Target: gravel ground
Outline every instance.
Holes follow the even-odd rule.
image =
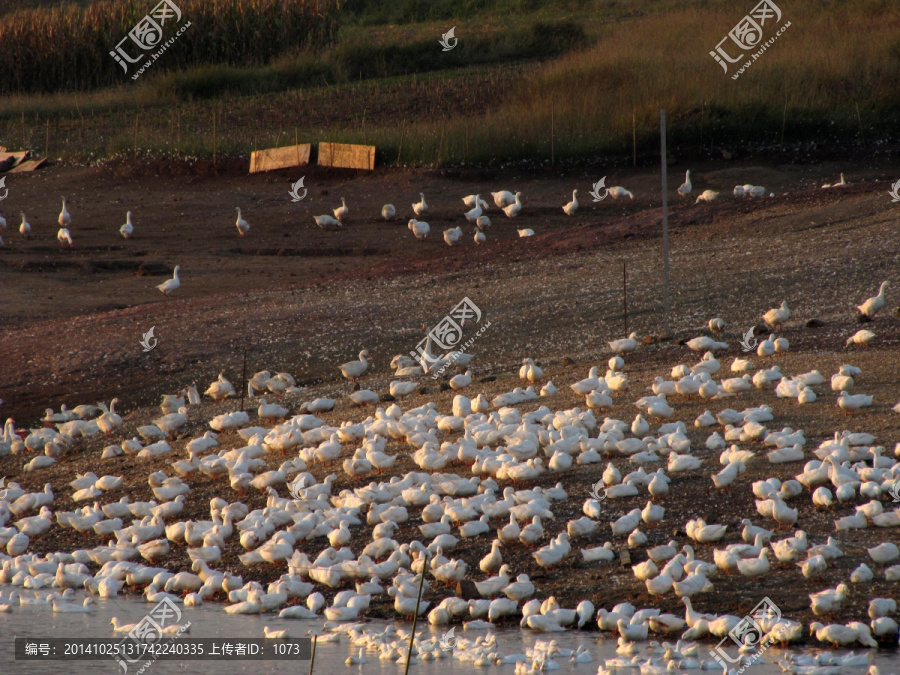
[[[125,258],[122,251],[58,251],[44,242],[17,244],[0,255],[0,282],[13,296],[2,307],[5,328],[0,345],[1,410],[26,427],[43,408],[121,396],[126,439],[158,412],[158,397],[197,380],[202,388],[222,370],[239,387],[245,349],[248,374],[264,368],[291,372],[306,391],[286,398],[293,406],[322,394],[340,399],[334,412],[320,416],[328,422],[363,419],[371,410],[348,409],[337,367],[365,347],[372,353],[373,368],[361,384],[382,394],[391,380],[388,364],[394,354],[409,352],[422,337],[422,324],[433,326],[464,297],[472,298],[491,325],[471,348],[476,381],[466,394],[498,394],[516,387],[515,369],[523,356],[533,356],[561,391],[546,402],[553,410],[585,405],[567,386],[610,357],[607,341],[624,335],[622,264],[628,273],[628,329],[652,338],[626,362],[631,388],[604,414],[631,422],[637,411],[630,403],[676,363],[693,363],[697,357],[678,342],[701,332],[709,317],[720,316],[727,322],[725,368],[741,353],[737,340],[765,311],[786,299],[794,313],[782,333],[791,343],[791,353],[772,359],[788,376],[819,368],[827,384],[814,388],[820,400],[807,406],[755,390],[736,401],[677,401],[675,418],[690,422],[702,411],[770,404],[776,418],[768,428],[804,428],[811,449],[840,429],[872,432],[889,453],[900,438],[900,417],[889,410],[900,398],[900,320],[895,316],[900,230],[884,184],[864,183],[839,190],[821,190],[797,169],[756,169],[785,196],[754,202],[725,198],[711,205],[674,204],[670,222],[672,305],[669,339],[653,339],[666,331],[662,309],[659,210],[653,202],[591,204],[570,219],[555,207],[535,207],[513,223],[495,217],[487,245],[449,248],[439,241],[417,243],[402,224],[353,223],[341,234],[322,233],[304,224],[279,224],[296,248],[315,249],[320,255],[269,255],[282,233],[275,228],[239,241],[227,227],[215,226],[205,255],[184,246],[207,237],[196,214],[180,232],[189,239],[160,243],[167,250],[143,257],[178,262],[172,250],[182,249],[196,275],[184,274],[183,292],[168,300],[153,295],[161,277],[135,277],[133,271],[90,272],[85,261]],[[813,621],[806,594],[836,585],[865,559],[882,579],[853,589],[837,619],[863,621],[869,597],[897,597],[897,589],[866,556],[865,547],[886,540],[900,543],[896,529],[870,529],[838,534],[845,556],[818,581],[806,581],[795,568],[779,568],[752,584],[738,575],[714,577],[715,592],[694,597],[698,610],[742,615],[767,593],[791,620]],[[648,530],[649,543],[688,542],[682,527],[693,516],[730,526],[724,544],[739,541],[741,518],[769,526],[756,512],[749,483],[767,477],[792,478],[802,464],[772,465],[757,458],[722,499],[708,477],[721,467],[702,442],[715,428],[689,433],[703,469],[673,478],[664,524]],[[653,599],[620,563],[583,565],[576,554],[555,570],[543,572],[519,543],[502,551],[515,572],[532,574],[542,598],[552,593],[567,607],[586,597],[603,607],[623,599],[680,613],[676,598]],[[82,440],[59,465],[30,474],[20,471],[27,457],[0,458],[0,473],[34,491],[50,481],[59,495],[52,509],[72,509],[70,480],[85,470],[126,476],[126,488],[100,501],[150,499],[146,475],[184,457],[184,440],[173,444],[177,458],[98,460],[109,439]],[[452,212],[451,197],[484,188],[485,177],[400,174],[344,180],[327,198],[355,189],[360,211],[377,212],[388,184],[422,185]],[[605,463],[560,474],[546,471],[536,483],[545,487],[561,482],[570,498],[558,505],[541,546],[579,513]],[[263,494],[236,495],[226,483],[193,476],[182,518],[208,518],[210,497],[241,498],[251,509],[266,505]],[[874,395],[874,406],[844,419],[826,380],[844,362],[863,368],[854,391]],[[853,307],[891,279],[887,308],[868,327],[878,335],[869,349],[845,349],[844,340],[859,328]],[[818,544],[834,532],[833,519],[853,513],[853,503],[817,512],[806,493],[790,504],[801,511],[798,525]],[[55,527],[32,543],[36,553],[95,546],[101,538]],[[576,180],[500,179],[543,204]],[[261,581],[272,580],[285,570],[264,565],[241,568],[236,540],[223,553],[223,567]],[[192,408],[184,439],[202,434],[210,417],[238,406],[238,402]],[[404,409],[433,400],[448,413],[453,396],[427,377],[423,392],[403,400]],[[464,540],[453,554],[469,562],[471,579],[491,540]],[[644,495],[602,504],[609,522],[647,501]],[[700,178],[714,188],[736,183],[735,169],[709,168]],[[160,564],[174,571],[189,567],[184,546],[177,546]],[[595,546],[613,538],[607,522],[572,548]],[[392,441],[387,451],[401,453],[394,474],[416,469],[406,447]],[[251,177],[255,191],[282,191],[289,179]],[[152,324],[160,345],[145,354],[136,343]],[[399,542],[417,538],[418,509],[397,535]],[[626,187],[650,190],[652,176],[633,175]],[[369,483],[340,474],[334,491]],[[328,543],[319,538],[303,546],[312,559]],[[372,616],[393,616],[389,602],[373,603]],[[517,239],[514,227],[534,227],[537,237]],[[155,242],[116,242],[153,251]],[[712,559],[711,547],[697,545],[698,557]],[[320,480],[331,471],[317,464],[310,468]],[[42,259],[47,266],[39,276],[28,265]],[[346,255],[322,255],[338,243]],[[431,220],[433,231],[445,227],[439,215]],[[813,317],[825,323],[816,329],[804,326]],[[611,458],[624,474],[630,462]],[[632,562],[645,560],[643,550],[635,550]],[[124,181],[137,195],[138,179]],[[284,458],[271,457],[268,464],[275,469]],[[221,191],[238,178],[222,179]],[[459,216],[446,216],[448,228]]]

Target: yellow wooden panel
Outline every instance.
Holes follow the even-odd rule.
[[[322,166],[370,170],[374,170],[376,146],[344,144],[321,142],[318,148],[318,164]]]
[[[256,151],[251,154],[250,173],[258,172],[304,165],[309,163],[311,144],[306,144],[295,145]]]

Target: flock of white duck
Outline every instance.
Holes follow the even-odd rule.
[[[488,212],[490,206],[478,193],[461,198],[467,210],[463,214],[467,222],[474,227],[474,242],[479,245],[487,241],[485,230],[492,225]],[[414,217],[408,221],[408,228],[418,241],[427,239],[431,231],[430,224],[418,219],[427,215],[430,208],[423,193],[419,193],[419,200],[411,205]],[[516,218],[522,210],[521,193],[499,190],[490,194],[496,207],[509,218]],[[333,216],[326,214],[313,217],[317,226],[327,231],[340,230],[348,219],[350,211],[345,199],[341,197],[341,205],[333,210]],[[62,208],[58,218],[60,228],[56,236],[62,247],[75,248],[70,228],[72,219],[66,205],[66,199],[62,196]],[[733,188],[735,197],[749,196],[754,198],[765,196],[766,191],[764,187],[747,184]],[[157,286],[163,294],[169,296],[180,287],[180,266],[175,266],[173,278]],[[448,247],[462,244],[463,234],[462,227],[458,226],[443,231],[443,238]],[[240,207],[235,207],[237,215],[235,225],[239,236],[244,237],[250,232],[250,224],[243,216]],[[126,222],[119,229],[121,236],[127,239],[132,238],[135,230],[131,210],[126,213]],[[628,197],[634,199],[633,193],[621,186],[610,186],[607,193],[614,199]],[[580,207],[577,197],[578,190],[573,190],[571,201],[561,207],[567,215],[574,215]],[[688,197],[694,189],[687,170],[684,183],[676,190],[681,197]],[[393,204],[384,204],[380,216],[386,221],[394,220],[398,212]],[[711,202],[719,197],[719,192],[707,189],[697,198],[696,202]],[[23,211],[21,217],[20,234],[28,240],[31,235],[31,227]],[[517,230],[520,237],[528,237],[536,234],[532,228],[522,228]],[[0,236],[8,223],[0,213]],[[841,173],[841,183],[821,187],[832,187],[846,185]],[[0,248],[4,245],[0,237]]]
[[[533,359],[526,358],[518,372],[524,386],[490,399],[455,393],[451,410],[442,414],[434,401],[405,411],[395,402],[360,421],[344,420],[334,427],[315,415],[335,409],[335,399],[307,400],[292,417],[286,407],[259,399],[255,426],[246,411],[225,412],[208,419],[209,430],[185,443],[180,459],[170,441],[188,422],[201,397],[195,385],[162,399],[162,415],[127,439],[115,403],[46,411],[43,428],[21,431],[8,419],[0,443],[0,456],[32,454],[22,471],[35,473],[64,460],[83,438],[104,434],[111,440],[101,459],[172,457],[171,470],[148,473],[153,501],[131,502],[123,477],[89,472],[69,482],[72,501],[93,503],[72,511],[52,510],[59,486],[29,493],[15,482],[0,485],[0,583],[18,587],[0,598],[0,611],[11,611],[16,604],[46,605],[56,612],[91,612],[93,596],[114,597],[125,589],[142,588],[148,603],[167,597],[191,607],[221,597],[229,614],[277,613],[280,618],[325,619],[330,636],[345,632],[356,653],[347,664],[364,664],[367,649],[383,660],[405,661],[408,632],[393,626],[379,632],[359,623],[374,596],[391,597],[398,617],[411,618],[418,611],[434,627],[462,621],[466,631],[491,630],[498,621],[514,620],[534,632],[557,632],[593,624],[619,635],[619,657],[607,660],[597,671],[638,666],[649,672],[720,667],[700,658],[695,639],[726,636],[742,617],[696,612],[690,599],[713,590],[717,575],[735,572],[751,580],[771,574],[776,563],[816,580],[844,554],[839,537],[849,529],[900,527],[900,509],[889,506],[900,499],[900,466],[871,433],[840,431],[810,452],[803,429],[766,427],[774,418],[771,406],[705,412],[692,421],[670,421],[683,398],[735,399],[753,387],[811,404],[825,379],[817,370],[788,377],[778,364],[760,367],[736,357],[729,368],[737,376],[716,380],[724,321],[710,320],[712,335],[690,339],[685,346],[703,355],[695,365],[675,365],[669,380],[657,376],[650,394],[633,401],[639,412],[632,422],[595,416],[631,389],[623,358],[641,347],[636,334],[609,343],[613,355],[603,376],[597,366],[570,387],[587,405],[554,411],[544,403],[527,413],[515,406],[530,401],[550,402],[561,394]],[[651,597],[681,597],[684,617],[623,603],[607,609],[584,599],[572,610],[543,595],[526,573],[515,574],[502,551],[528,547],[537,566],[551,570],[574,556],[588,564],[614,561],[618,543],[647,555],[631,569]],[[748,465],[802,464],[793,477],[752,482],[759,517],[775,526],[772,530],[743,519],[740,542],[723,545],[730,527],[697,519],[675,524],[694,544],[675,541],[649,548],[642,528],[666,522],[665,500],[685,473],[709,471],[711,491],[737,488]],[[872,598],[867,620],[804,626],[784,616],[762,620],[770,640],[787,644],[809,633],[824,645],[873,647],[898,640],[895,599]],[[459,638],[452,655],[477,665],[516,664],[516,673],[556,669],[555,656],[586,663],[591,653],[541,642],[528,654],[502,654],[491,632],[472,639]],[[812,613],[824,617],[839,611],[856,583],[862,588],[877,577],[900,583],[900,548],[886,540],[868,549],[845,582],[809,595]],[[583,516],[555,526],[554,507],[572,498],[559,482],[552,488],[519,488],[549,471],[562,477],[577,466],[610,460],[592,494],[582,505]],[[99,536],[107,545],[43,555],[30,552],[31,542],[55,526]],[[255,565],[283,564],[287,572],[267,586],[215,568],[231,541],[246,550],[238,557],[251,577]],[[222,494],[209,501],[210,520],[178,519],[198,475],[222,481]],[[799,528],[810,509],[853,510],[834,520],[835,534],[817,542],[802,529],[778,539],[775,530]],[[844,364],[829,382],[845,413],[871,404],[871,396],[847,394],[865,374]],[[466,369],[472,355],[433,356],[428,345],[420,363],[399,355],[391,364],[401,376],[421,375],[449,361]],[[290,374],[262,371],[248,381],[249,395],[301,393]],[[860,663],[854,656],[784,661],[786,671],[810,673]],[[451,557],[462,539],[491,539],[489,552],[476,564]],[[437,638],[418,637],[414,658],[425,660],[448,656]],[[687,426],[713,430],[703,445],[721,465],[710,471],[710,457],[694,453]],[[356,488],[334,492],[336,473],[319,481],[309,468],[320,465],[328,472],[337,463]],[[342,377],[355,382],[369,372],[369,353],[339,367]],[[191,571],[174,572],[154,565],[180,549],[192,560]],[[772,336],[757,348],[760,359],[776,358],[790,349],[786,340]],[[238,395],[223,373],[204,393],[217,402]],[[419,468],[381,481],[370,477],[392,468],[402,456]],[[474,579],[475,600],[448,595],[447,585]],[[762,317],[774,331],[790,319],[785,302]],[[618,501],[647,493],[647,504],[615,518]],[[353,406],[377,405],[381,397],[367,388],[347,396]],[[251,489],[267,494],[266,507],[252,510],[237,498]],[[885,285],[858,309],[872,318],[883,305]],[[574,541],[606,532],[612,537],[604,544],[572,551]],[[398,399],[418,389],[415,381],[394,380],[388,389]],[[681,637],[677,643],[637,648],[651,633]],[[418,523],[418,536],[403,544],[393,537],[405,523]],[[455,392],[472,386],[471,370],[449,379]],[[328,539],[318,556],[307,555],[313,539]],[[352,583],[328,604],[322,592]],[[467,468],[469,476],[443,472],[451,465]],[[287,637],[288,631],[265,628],[266,637]],[[114,632],[132,628],[113,618]],[[87,590],[84,602],[76,601],[75,589]],[[398,453],[387,454],[388,442],[399,444]],[[269,468],[274,455],[283,458],[277,469]],[[359,538],[367,526],[372,540]]]

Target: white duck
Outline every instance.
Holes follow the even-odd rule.
[[[638,333],[633,332],[626,338],[615,340],[608,343],[612,351],[618,354],[625,354],[635,351],[638,347]]]
[[[502,209],[507,206],[514,203],[516,199],[514,194],[510,191],[502,190],[504,191],[492,192],[491,195],[497,208]]]
[[[517,216],[521,210],[522,204],[520,200],[521,192],[515,192],[515,199],[513,203],[502,208],[504,212],[508,218],[513,218]]]
[[[57,238],[61,246],[62,245],[67,245],[71,248],[74,247],[73,240],[69,230],[64,227],[58,230]]]
[[[243,237],[249,232],[250,226],[248,222],[242,217],[240,208],[236,207],[237,216],[235,224],[238,231],[239,236]]]
[[[71,218],[69,213],[66,207],[66,198],[62,196],[62,209],[60,213],[58,218],[58,222],[62,228],[67,228],[71,222]]]
[[[849,347],[852,344],[856,344],[863,347],[868,347],[869,342],[877,336],[871,331],[863,329],[855,333],[854,335],[847,339],[845,346]]]
[[[381,213],[382,217],[385,221],[389,221],[393,219],[396,215],[396,208],[391,204],[385,204],[382,209]]]
[[[126,215],[126,223],[121,226],[119,230],[123,238],[129,239],[133,237],[134,227],[132,221],[132,212],[128,211]]]
[[[874,318],[878,311],[882,309],[885,303],[885,290],[889,285],[889,281],[884,281],[881,285],[878,293],[876,296],[868,298],[865,302],[857,307],[860,314],[870,319]]]
[[[425,199],[424,194],[420,192],[419,194],[420,198],[419,202],[412,204],[412,208],[414,213],[418,218],[424,215],[428,212],[428,206]]]
[[[443,231],[443,237],[445,242],[448,246],[452,246],[457,245],[460,241],[463,233],[461,227],[457,227],[448,229]]]
[[[323,215],[313,216],[317,226],[326,231],[332,231],[342,227],[342,222],[329,215]]]
[[[354,382],[368,370],[369,363],[366,359],[369,355],[368,350],[364,349],[358,354],[359,360],[346,363],[340,366],[341,373],[345,378]]]
[[[873,400],[872,396],[862,394],[854,395],[850,395],[845,391],[841,391],[837,403],[845,413],[851,413],[863,407],[867,407],[872,405]]]
[[[687,169],[684,182],[677,190],[678,194],[682,197],[687,197],[691,193],[692,189],[692,185],[690,177],[690,170]]]
[[[782,326],[790,317],[790,311],[786,302],[784,300],[779,308],[772,308],[762,315],[763,320],[768,326],[774,330],[780,330]]]
[[[333,211],[335,218],[343,223],[346,219],[349,214],[349,209],[346,205],[345,199],[342,196],[341,201],[342,203],[341,207],[335,208]]]
[[[408,228],[418,240],[425,240],[430,232],[430,225],[426,222],[415,219],[411,219],[408,223]]]
[[[157,286],[157,287],[164,295],[169,296],[182,285],[181,284],[179,276],[180,269],[180,265],[176,265],[174,269],[173,278],[168,280]]]
[[[482,206],[483,202],[480,197],[481,196],[476,194],[474,206],[467,212],[465,214],[466,219],[473,224],[477,223],[479,218],[483,215],[483,211]]]
[[[575,214],[579,206],[577,199],[577,190],[573,190],[572,196],[572,200],[563,206],[562,208],[565,214],[570,216]]]
[[[623,198],[626,196],[633,200],[634,198],[633,194],[622,186],[613,186],[608,189],[608,194],[615,199]]]
[[[19,229],[20,234],[22,234],[26,239],[30,239],[30,235],[32,230],[31,226],[28,222],[24,213],[25,212],[20,212],[22,220]]]

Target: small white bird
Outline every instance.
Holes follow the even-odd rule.
[[[423,221],[419,221],[415,218],[408,221],[408,228],[418,240],[425,240],[430,232],[430,227],[428,223]]]
[[[867,348],[869,342],[877,336],[871,331],[863,329],[855,333],[854,335],[847,339],[845,346],[849,347],[852,344],[856,344]]]
[[[381,213],[382,217],[385,221],[389,221],[393,219],[396,215],[396,210],[393,204],[387,204],[383,206]]]
[[[461,390],[470,385],[472,380],[471,370],[467,370],[465,374],[459,374],[450,379],[449,386],[455,391]]]
[[[60,213],[58,218],[58,222],[63,229],[67,228],[71,222],[71,218],[69,213],[66,207],[66,198],[62,196],[62,209]]]
[[[712,190],[708,189],[701,193],[698,197],[695,203],[704,202],[710,203],[715,200],[719,196],[719,192]]]
[[[346,205],[345,199],[342,196],[341,201],[343,206],[333,209],[334,217],[343,223],[346,219],[349,214],[349,209]]]
[[[22,234],[26,239],[30,239],[31,230],[31,226],[28,222],[24,213],[25,212],[20,212],[22,219],[19,229],[20,234]]]
[[[691,193],[692,189],[692,184],[690,178],[690,170],[686,170],[685,181],[677,190],[678,194],[682,197],[687,197]]]
[[[476,223],[483,213],[482,204],[483,203],[480,197],[480,195],[476,195],[475,201],[473,208],[464,214],[466,218],[470,223]]]
[[[634,198],[633,194],[629,191],[623,187],[619,186],[613,186],[608,189],[608,194],[615,199],[623,198],[626,196],[633,200]]]
[[[428,206],[425,200],[424,194],[420,192],[420,201],[416,203],[412,204],[412,208],[416,216],[420,217],[426,214],[428,210]]]
[[[530,228],[526,228],[524,229],[518,229],[517,231],[520,238],[525,237],[530,237],[535,235],[534,230]]]
[[[515,196],[511,191],[502,190],[504,191],[492,192],[491,195],[496,206],[501,209],[515,202]]]
[[[314,219],[318,227],[326,231],[333,231],[342,227],[342,223],[338,220],[326,214],[327,215],[322,215],[314,216]]]
[[[443,231],[443,237],[445,242],[449,246],[453,246],[459,243],[462,236],[462,231],[461,227],[457,227],[448,229]]]
[[[238,232],[239,236],[243,237],[249,232],[250,226],[248,222],[242,217],[240,208],[236,207],[235,209],[237,213],[236,225]]]
[[[475,229],[474,240],[477,246],[478,245],[486,243],[486,236],[482,230],[481,226],[476,225]],[[479,222],[481,219],[479,217]]]
[[[521,210],[522,204],[520,200],[521,192],[515,192],[515,201],[507,206],[503,207],[504,212],[508,218],[513,218],[517,216]]]
[[[176,265],[174,271],[173,278],[168,280],[157,286],[157,287],[164,295],[168,296],[181,286],[179,277],[180,265]]]
[[[884,296],[885,290],[889,285],[889,281],[885,281],[881,284],[878,295],[869,298],[862,304],[856,307],[860,314],[865,316],[870,319],[874,318],[875,314],[882,309],[885,303],[885,298]]]
[[[74,246],[72,237],[69,231],[66,227],[63,227],[58,230],[57,238],[61,246],[62,245],[67,245],[71,248]]]
[[[774,330],[780,331],[782,326],[790,317],[790,311],[785,300],[784,300],[779,308],[773,308],[767,311],[762,317],[767,325]]]
[[[573,190],[572,196],[572,200],[566,204],[562,207],[563,211],[568,215],[574,215],[577,210],[579,206],[577,199],[577,190]]]
[[[120,233],[124,238],[129,239],[133,237],[134,227],[132,221],[132,212],[128,211],[126,215],[126,223],[120,227]]]
[[[856,410],[863,407],[867,407],[872,405],[873,397],[864,394],[854,395],[847,394],[846,391],[841,391],[837,403],[839,407],[847,413],[851,413]]]

